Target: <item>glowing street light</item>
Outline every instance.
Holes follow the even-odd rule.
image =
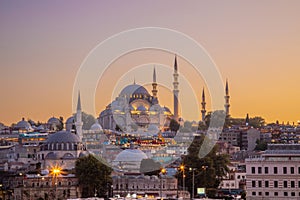
[[[179,168],[182,172],[183,187],[183,192],[182,197],[184,195],[185,187],[185,167],[182,163]]]
[[[160,195],[161,199],[163,199],[162,194],[162,189],[163,188],[162,184],[163,186],[162,181],[162,175],[166,174],[167,170],[164,168],[161,169],[160,180],[161,183],[160,188]]]

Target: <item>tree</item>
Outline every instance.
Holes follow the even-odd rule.
[[[257,138],[256,145],[256,146],[254,150],[263,151],[265,151],[267,148],[267,142],[266,141],[262,141],[258,139]]]
[[[171,131],[176,133],[179,129],[180,125],[175,119],[171,119],[170,122],[169,127]]]
[[[185,167],[186,184],[191,194],[192,190],[192,169],[190,172],[189,168],[195,169],[194,170],[195,184],[195,188],[210,188],[210,191],[216,191],[222,179],[226,174],[229,170],[227,166],[228,166],[229,162],[229,155],[217,155],[218,147],[214,146],[212,150],[204,158],[200,158],[199,155],[200,148],[204,140],[204,136],[198,136],[194,138],[192,143],[188,149],[188,155],[184,156],[183,163]],[[182,182],[182,172],[178,171],[177,175],[179,183]]]
[[[259,128],[265,125],[265,119],[259,116],[255,116],[257,117],[251,118],[249,120],[249,125],[254,127],[255,128]]]
[[[85,130],[89,130],[92,125],[94,124],[96,119],[95,118],[93,115],[85,113],[86,112],[82,112],[82,117],[83,127],[81,127]],[[75,122],[76,120],[76,114],[74,115],[75,117]]]
[[[89,156],[82,157],[76,160],[75,169],[75,174],[79,181],[79,185],[81,186],[82,190],[82,197],[91,197],[95,195],[95,192],[98,197],[105,197],[108,191],[109,191],[107,186],[112,184],[112,180],[111,175],[112,169],[98,160],[98,159],[91,155],[87,155]]]

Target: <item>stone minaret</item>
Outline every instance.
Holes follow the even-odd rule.
[[[206,107],[205,94],[204,89],[203,87],[202,96],[202,103],[201,101],[202,109],[201,111],[202,115],[202,122],[204,122],[206,114]]]
[[[229,116],[229,106],[230,108],[229,99],[230,98],[229,94],[228,81],[226,80],[225,95],[225,106],[224,104],[226,116]]]
[[[153,78],[152,89],[152,93],[154,100],[155,98],[156,103],[158,103],[157,100],[157,92],[158,92],[157,88],[156,75],[156,71],[154,66],[153,73]]]
[[[79,137],[82,142],[82,128],[83,124],[82,119],[82,113],[81,104],[80,93],[79,91],[78,96],[77,108],[76,115],[76,120],[75,124],[76,128],[76,133]]]
[[[174,69],[173,78],[174,78],[173,87],[174,103],[174,118],[177,122],[178,120],[178,95],[179,91],[178,86],[179,85],[178,78],[179,74],[178,73],[177,60],[177,56],[175,55]]]

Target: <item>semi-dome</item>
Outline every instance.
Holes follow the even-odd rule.
[[[90,130],[95,131],[102,131],[103,130],[101,126],[98,121],[97,119],[96,122],[91,126]]]
[[[124,150],[117,155],[114,161],[117,162],[140,162],[144,159],[146,159],[148,158],[146,154],[142,151],[138,149],[128,149]]]
[[[79,143],[81,142],[79,137],[75,134],[68,131],[60,131],[50,135],[46,141],[46,143]]]
[[[22,120],[17,123],[15,127],[16,129],[29,130],[32,128],[29,122],[25,121],[25,120],[23,117]]]
[[[134,94],[143,95],[145,95],[150,96],[148,92],[143,86],[136,84],[132,84],[127,86],[121,91],[120,96],[130,96]]]

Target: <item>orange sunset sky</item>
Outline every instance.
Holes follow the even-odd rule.
[[[0,1],[0,89],[1,93],[0,114],[0,122],[9,125],[17,122],[23,117],[38,121],[46,121],[52,116],[68,118],[72,113],[72,95],[75,78],[81,64],[91,50],[101,42],[113,35],[129,29],[145,27],[159,27],[171,29],[184,33],[202,45],[217,66],[224,82],[228,77],[230,93],[230,112],[232,117],[245,117],[248,112],[250,117],[261,116],[268,122],[282,121],[297,122],[300,118],[300,22],[300,1],[294,0],[214,1],[191,1],[187,2],[178,0],[154,1],[139,0],[135,1],[89,1],[88,3],[77,0],[71,1],[15,1]],[[157,66],[157,82],[163,81],[172,84],[172,75],[164,72],[164,69],[173,69],[174,53],[155,50],[140,50],[126,55],[113,62],[99,82],[95,98],[97,116],[124,86],[132,83],[134,78],[140,84],[151,81],[153,65]],[[210,110],[209,94],[201,76],[193,71],[193,67],[179,55],[178,62],[181,79],[188,80],[188,84],[180,82],[181,107],[188,107],[180,113],[185,120],[200,120],[199,103],[201,99],[202,87],[207,91],[208,110]],[[159,86],[159,101],[173,110],[170,88]],[[194,91],[191,96],[185,95],[185,91]],[[143,70],[136,69],[137,66],[142,66]]]

